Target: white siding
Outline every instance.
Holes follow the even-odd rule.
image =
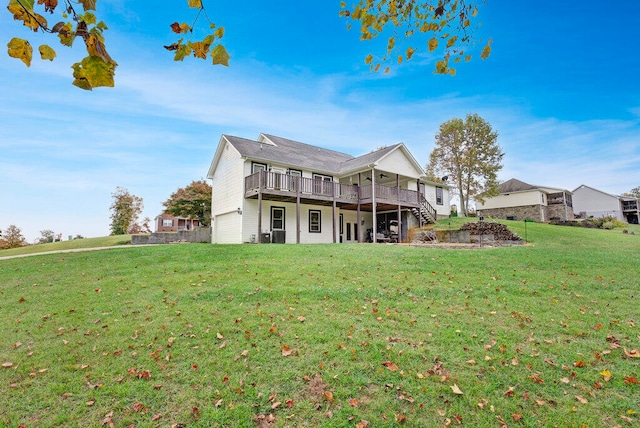
[[[380,161],[376,167],[376,169],[402,175],[407,177],[418,178],[423,175],[422,171],[416,169],[414,164],[405,154],[400,148],[390,153]]]
[[[237,213],[238,208],[243,209],[244,191],[244,163],[236,149],[224,141],[221,155],[212,179],[212,243],[240,243],[242,234],[242,216]]]
[[[539,205],[546,205],[546,196],[541,192],[537,190],[532,191],[518,192],[507,194],[502,194],[498,196],[487,199],[484,204],[478,203],[477,210],[522,206]]]
[[[572,200],[573,202],[573,209],[575,213],[586,212],[587,216],[599,217],[614,216],[621,220],[626,221],[623,215],[619,198],[585,186],[581,186],[573,192]]]

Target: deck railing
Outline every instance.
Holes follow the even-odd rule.
[[[340,199],[348,199],[357,201],[358,197],[358,190],[356,185],[349,185],[331,181],[326,181],[272,172],[261,171],[245,177],[245,191],[256,190],[261,189],[305,194],[310,195],[322,196]]]
[[[321,196],[334,197],[338,199],[358,200],[358,186],[323,180],[265,171],[260,171],[245,177],[245,192],[261,189],[267,191],[272,190]],[[422,203],[421,195],[417,191],[375,184],[375,199],[379,201],[418,204]],[[360,201],[373,198],[373,185],[360,186]]]

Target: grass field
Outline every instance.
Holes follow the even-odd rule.
[[[89,238],[77,239],[66,241],[26,246],[4,250],[0,250],[0,257],[24,255],[56,251],[65,251],[90,248],[107,247],[130,244],[131,240],[131,235],[118,235],[95,238]]]
[[[623,234],[620,229],[607,231],[526,223],[527,246],[462,250],[380,244],[326,245],[249,245],[223,246],[196,244],[119,248],[96,252],[50,254],[0,261],[0,426],[234,427],[403,426],[534,426],[589,427],[638,426],[640,409],[640,282],[640,228],[628,228],[636,234]],[[525,236],[524,222],[505,222],[515,233]],[[441,222],[440,227],[459,227],[463,219]]]

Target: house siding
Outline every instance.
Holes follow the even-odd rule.
[[[244,195],[244,180],[237,177],[244,177],[244,162],[235,148],[225,141],[222,153],[217,166],[216,173],[212,179],[212,243],[240,243],[242,235],[242,216],[238,215],[237,208],[243,209]]]
[[[598,218],[608,216],[614,216],[622,221],[627,221],[622,211],[621,203],[619,198],[584,186],[582,186],[573,191],[573,208],[576,213],[585,212],[587,217],[592,216]]]
[[[398,149],[390,153],[381,160],[376,167],[376,170],[380,170],[411,177],[418,178],[422,175],[421,171],[417,170],[413,164],[403,151]]]

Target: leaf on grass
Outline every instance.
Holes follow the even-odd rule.
[[[7,368],[9,368],[13,366],[13,363],[11,362],[6,362],[2,364],[2,367]]]
[[[523,414],[521,413],[513,413],[512,416],[513,420],[517,422],[523,419]]]
[[[138,402],[139,403],[134,403],[132,407],[135,412],[141,412],[139,411],[143,410],[144,406],[143,404]]]
[[[109,424],[112,422],[113,416],[114,411],[111,411],[105,415],[101,422],[102,422],[103,426],[105,424]]]
[[[626,356],[633,358],[640,358],[640,351],[639,351],[635,349],[629,351],[628,352],[626,348],[624,348],[624,352]]]
[[[502,394],[504,397],[509,396],[513,396],[514,394],[514,387],[512,387],[510,386],[507,391],[506,391]]]
[[[582,368],[586,367],[586,363],[584,361],[580,360],[579,360],[574,363],[574,365],[575,367]]]
[[[325,391],[323,394],[323,395],[327,401],[331,403],[333,400],[333,393],[330,391]]]
[[[575,396],[575,397],[577,401],[578,401],[582,404],[587,404],[588,402],[589,401],[582,396],[578,395]]]
[[[640,381],[635,377],[625,377],[624,380],[625,383],[630,384],[640,384]]]
[[[389,370],[395,372],[399,370],[398,366],[394,363],[390,361],[386,361],[381,364]]]
[[[545,359],[544,362],[548,364],[553,366],[557,366],[557,365],[553,360],[549,359]]]
[[[282,348],[282,356],[286,357],[291,355],[293,352],[289,346],[285,345],[283,345]]]
[[[353,398],[348,401],[348,402],[351,407],[358,407],[358,400],[355,398]]]
[[[605,382],[607,382],[611,379],[612,375],[612,373],[608,370],[604,370],[600,372],[600,375],[602,375],[604,379]]]
[[[463,393],[455,383],[454,385],[450,386],[454,394],[462,395]]]

